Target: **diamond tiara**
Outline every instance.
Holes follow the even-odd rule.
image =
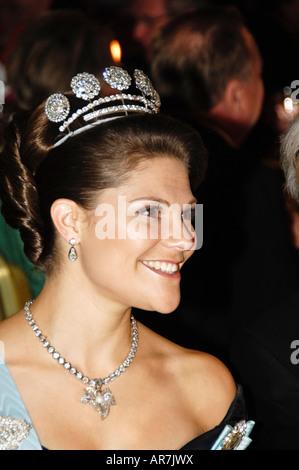
[[[69,138],[90,128],[113,119],[126,116],[133,113],[158,113],[161,102],[158,94],[147,75],[141,70],[135,69],[134,73],[135,85],[138,94],[123,93],[123,90],[127,90],[131,87],[132,79],[128,72],[118,66],[106,67],[103,73],[103,81],[108,84],[111,88],[117,90],[118,93],[103,97],[98,97],[102,88],[100,80],[93,75],[85,72],[78,74],[72,78],[70,86],[74,94],[77,98],[87,102],[85,106],[79,107],[75,112],[70,115],[71,106],[68,97],[61,93],[52,94],[47,100],[45,106],[45,112],[50,122],[61,123],[58,130],[63,134],[67,129],[68,133],[62,136],[54,145],[54,147],[60,145]],[[87,124],[82,126],[72,132],[69,127],[80,115]]]

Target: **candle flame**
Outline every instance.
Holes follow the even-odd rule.
[[[115,63],[116,62],[120,62],[121,60],[122,52],[121,47],[118,41],[117,40],[113,40],[110,44],[110,49],[111,55]]]

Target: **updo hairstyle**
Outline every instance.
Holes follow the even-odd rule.
[[[50,212],[53,202],[60,198],[70,199],[83,208],[90,210],[94,208],[101,190],[120,186],[140,162],[159,156],[171,156],[179,159],[185,164],[190,176],[191,188],[195,189],[204,176],[206,168],[206,152],[199,134],[187,125],[160,114],[153,115],[143,114],[122,117],[96,126],[72,137],[57,147],[53,146],[58,133],[58,125],[49,121],[45,113],[43,103],[29,116],[25,113],[15,117],[6,130],[5,137],[5,146],[0,156],[0,197],[2,201],[2,212],[8,224],[12,227],[19,230],[24,244],[24,251],[30,261],[49,275],[57,262],[57,254],[55,250],[55,231]],[[76,126],[82,125],[80,118],[75,122]],[[71,104],[73,96],[69,96]]]

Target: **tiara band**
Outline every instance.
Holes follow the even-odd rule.
[[[159,95],[153,87],[151,82],[145,73],[137,69],[134,70],[135,86],[140,94],[122,93],[123,90],[127,90],[131,87],[132,80],[128,72],[119,67],[112,66],[105,69],[103,73],[103,79],[111,88],[115,89],[120,93],[94,99],[99,95],[101,88],[100,81],[93,75],[85,72],[76,75],[71,81],[71,88],[76,97],[82,100],[89,101],[85,106],[79,108],[69,117],[71,107],[68,97],[61,93],[55,93],[48,98],[45,105],[45,112],[49,120],[56,123],[63,123],[58,127],[61,133],[68,129],[68,134],[64,136],[55,143],[55,147],[59,145],[69,138],[90,128],[113,118],[123,117],[133,113],[158,113],[161,104]],[[70,131],[69,127],[80,115],[86,123],[96,119],[94,123],[83,125],[74,131]]]
[[[81,133],[87,130],[95,127],[105,122],[119,118],[120,116],[110,116],[103,120],[99,120],[92,123],[88,124],[73,131],[67,132],[69,133],[65,135],[54,144],[54,148],[59,146],[62,144],[71,137],[72,137]]]

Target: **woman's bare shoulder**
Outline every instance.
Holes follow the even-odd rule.
[[[200,376],[203,374],[207,381],[207,386],[210,381],[216,385],[218,381],[229,388],[234,388],[234,381],[231,374],[226,366],[217,357],[201,351],[185,348],[163,337],[142,325],[142,329],[148,336],[146,340],[149,350],[163,356],[168,366],[175,369],[180,372],[180,375],[184,377],[184,380],[188,380],[188,377],[194,379],[195,376]]]
[[[183,390],[186,395],[186,399],[190,402],[195,417],[199,423],[203,423],[206,430],[211,429],[222,421],[236,395],[236,383],[231,373],[224,363],[217,358],[204,352],[185,349],[181,352],[176,361],[175,367],[178,372],[178,379]]]
[[[15,326],[16,326],[21,322],[22,324],[22,318],[24,317],[22,309],[12,315],[5,319],[0,322],[0,333],[4,335],[5,334],[9,333],[10,331],[14,330]]]
[[[19,311],[6,319],[0,322],[0,339],[2,352],[5,352],[5,356],[11,356],[13,352],[14,352],[20,348],[16,348],[16,345],[25,347],[24,329],[24,325],[25,325],[23,312]]]
[[[181,372],[185,380],[199,381],[203,389],[220,389],[230,397],[235,394],[236,390],[235,382],[229,370],[223,362],[214,356],[204,352],[187,349],[184,349],[181,354]]]
[[[158,348],[154,348],[158,353],[161,358],[160,365],[164,364],[165,369],[185,398],[186,402],[190,403],[193,415],[198,416],[198,422],[205,423],[207,429],[211,428],[219,423],[225,416],[236,394],[236,386],[234,378],[224,363],[214,356],[204,352],[184,348],[158,335],[154,334],[153,339],[153,344]]]

